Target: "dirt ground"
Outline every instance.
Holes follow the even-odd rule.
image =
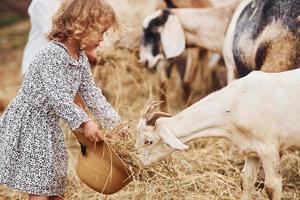
[[[104,196],[93,191],[83,184],[76,175],[74,168],[79,150],[78,145],[74,137],[64,125],[70,158],[69,163],[69,178],[67,190],[65,196],[67,200],[106,199],[159,199],[179,199],[228,200],[238,199],[241,193],[240,184],[240,177],[239,173],[243,166],[243,158],[235,147],[233,147],[225,140],[217,140],[213,139],[203,140],[197,140],[191,143],[189,150],[182,152],[178,152],[172,155],[175,170],[178,171],[178,180],[184,180],[188,188],[188,194],[181,191],[175,188],[171,192],[167,191],[150,188],[142,183],[132,183],[125,187],[122,191],[110,196]],[[128,121],[133,131],[138,120],[147,103],[158,98],[159,87],[157,83],[158,79],[157,75],[151,73],[142,68],[137,61],[136,52],[122,48],[106,53],[100,63],[94,70],[94,75],[97,82],[105,94],[124,119]],[[4,110],[10,101],[17,93],[21,84],[21,78],[20,67],[24,45],[26,41],[29,25],[28,21],[22,21],[7,27],[0,29],[0,109]],[[293,200],[300,199],[300,150],[285,152],[282,158],[283,192],[283,199],[288,200]],[[179,89],[178,76],[175,73],[169,83],[168,92],[168,96],[170,103],[169,107],[172,114],[182,110],[186,105],[182,97],[182,90]],[[10,189],[5,186],[0,186],[0,200],[9,200],[26,199],[26,195],[22,193]],[[256,188],[253,192],[253,199],[267,199],[262,181],[263,181],[263,174],[260,174],[260,178],[256,184]],[[202,94],[195,94],[195,100]]]

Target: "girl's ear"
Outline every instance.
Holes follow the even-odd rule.
[[[79,44],[81,49],[85,49],[86,45],[85,34],[83,33],[74,33],[73,37],[76,41],[77,39],[78,44]]]
[[[75,32],[73,38],[74,36],[74,39],[78,40],[82,40],[84,36],[84,33],[79,32]]]
[[[166,58],[171,58],[179,56],[184,50],[186,45],[184,30],[183,29],[179,19],[176,15],[169,15],[167,22],[166,22],[162,31],[162,35],[161,36],[163,49],[166,56]]]

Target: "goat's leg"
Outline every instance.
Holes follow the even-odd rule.
[[[192,84],[195,79],[196,74],[198,69],[199,59],[199,54],[200,50],[197,46],[196,48],[188,48],[187,51],[187,60],[184,75],[182,78],[182,85],[184,92],[185,100],[187,100],[187,105],[189,106],[190,104],[189,99],[190,101],[190,97],[192,90]]]
[[[160,97],[160,101],[162,101],[161,107],[159,108],[163,111],[167,111],[166,112],[168,111],[167,104],[168,106],[167,93],[167,82],[164,78],[163,80],[160,80],[160,91],[159,93]]]
[[[160,84],[159,82],[160,89],[159,93],[160,97],[160,100],[163,101],[163,102],[160,109],[163,111],[168,112],[168,107],[167,90],[167,84],[168,80],[166,72],[167,68],[170,67],[170,63],[166,60],[163,60],[159,62],[157,66],[157,73],[159,74],[160,80]]]
[[[259,168],[259,160],[257,157],[249,156],[246,159],[244,167],[241,174],[241,187],[243,192],[241,198],[241,200],[249,200],[251,196],[251,191],[254,184],[256,180],[257,175]]]
[[[262,162],[265,175],[265,185],[267,194],[270,200],[279,200],[281,199],[282,185],[282,179],[280,173],[280,159],[279,152],[276,148],[271,145],[269,145],[260,152],[258,152],[260,158]]]

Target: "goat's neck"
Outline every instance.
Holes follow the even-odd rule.
[[[192,9],[173,9],[171,12],[178,16],[184,29],[186,33],[186,39],[188,45],[194,45],[208,49],[214,51],[221,53],[226,32],[228,26],[230,22],[232,16],[237,5],[236,2],[231,5],[225,7],[219,8]]]
[[[185,110],[170,118],[163,118],[158,124],[172,131],[173,135],[174,135],[183,142],[187,142],[196,138],[201,137],[215,137],[228,138],[229,134],[227,131],[229,129],[230,123],[231,108],[229,104],[225,102],[226,98],[225,99],[221,98],[223,93],[217,93],[213,94],[186,109]]]

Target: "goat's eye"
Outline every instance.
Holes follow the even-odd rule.
[[[148,140],[144,140],[144,145],[149,145],[153,144],[153,141]]]

